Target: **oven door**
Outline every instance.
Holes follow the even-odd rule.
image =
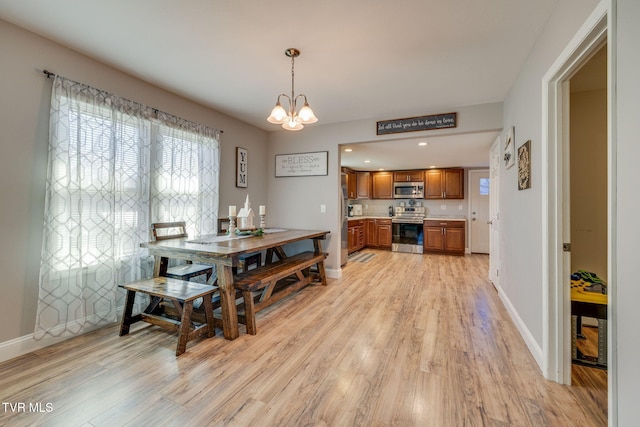
[[[398,252],[423,253],[423,226],[422,222],[392,222],[392,251]]]

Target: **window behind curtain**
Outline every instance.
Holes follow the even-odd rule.
[[[150,259],[139,243],[149,239],[148,231],[151,220],[158,221],[151,212],[160,212],[174,220],[193,221],[193,232],[214,232],[217,217],[219,160],[219,132],[161,113],[152,126],[153,109],[67,79],[56,77],[53,84],[51,107],[48,168],[45,201],[43,243],[35,337],[80,333],[90,328],[114,322],[123,299],[116,285],[151,276]]]

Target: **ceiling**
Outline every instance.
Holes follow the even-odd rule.
[[[558,0],[394,0],[327,0],[323,1],[203,0],[177,1],[173,0],[99,1],[73,0],[0,0],[0,17],[160,87],[268,131],[281,129],[265,121],[279,93],[291,91],[290,59],[283,54],[286,48],[295,47],[302,51],[295,64],[296,94],[305,93],[319,120],[314,126],[365,119],[376,121],[454,111],[458,107],[503,101]],[[495,133],[431,139],[424,152],[433,152],[429,159],[440,166],[474,166],[480,161],[471,153],[483,146],[483,165],[488,164],[488,148],[495,138]],[[434,153],[446,153],[445,146],[461,149],[454,159],[438,159]],[[418,143],[416,138],[393,142],[393,152],[398,152],[398,147]],[[381,145],[371,146],[380,155]],[[355,153],[366,153],[362,144]],[[404,153],[405,164],[413,155]]]

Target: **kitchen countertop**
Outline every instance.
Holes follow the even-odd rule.
[[[387,215],[383,215],[381,214],[377,215],[373,214],[374,215],[363,215],[348,217],[349,221],[361,220],[372,219],[392,219],[394,218]],[[426,217],[425,216],[424,220],[436,220],[457,221],[466,221],[466,218],[459,216],[438,216],[430,215]]]
[[[393,218],[387,215],[378,214],[378,215],[374,214],[370,214],[368,215],[361,215],[349,217],[348,218],[349,221],[359,220],[372,219],[391,219]]]
[[[424,220],[437,220],[456,221],[466,221],[466,218],[462,217],[450,216],[428,216],[424,218],[426,219]]]

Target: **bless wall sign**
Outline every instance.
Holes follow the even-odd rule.
[[[377,122],[377,135],[418,131],[431,130],[457,127],[457,113],[446,113],[442,114],[390,120]]]

